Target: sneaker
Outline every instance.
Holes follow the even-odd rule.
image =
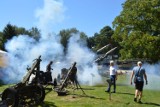
[[[134,101],[137,102],[137,98],[134,98]]]

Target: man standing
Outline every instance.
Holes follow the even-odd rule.
[[[114,66],[114,61],[110,61],[110,69],[109,67],[110,75],[110,80],[113,85],[114,85],[114,89],[113,93],[116,93],[116,85],[117,75],[117,71]],[[110,82],[108,88],[105,92],[110,92],[111,85]]]
[[[71,70],[69,77],[72,82],[74,86],[75,88],[75,85],[78,90],[78,85],[77,74],[77,70],[76,63],[75,61],[72,68],[70,68]]]
[[[134,75],[134,78],[137,78],[137,81],[135,83],[135,90],[136,88],[135,93],[134,101],[137,102],[137,96],[138,98],[139,96],[138,103],[143,103],[141,101],[143,88],[144,84],[144,78],[146,82],[146,86],[148,84],[147,80],[147,76],[145,72],[145,70],[142,66],[142,62],[140,61],[138,61],[137,64],[139,66],[134,67],[133,70],[133,71],[131,75],[130,83],[132,86],[132,79]]]
[[[51,66],[52,66],[53,62],[54,61],[50,61],[46,68],[46,72],[51,72],[51,70],[53,70]]]
[[[51,70],[53,70],[51,66],[52,66],[53,62],[54,61],[50,61],[46,68],[46,70],[45,75],[47,84],[48,82],[52,82],[52,75],[51,72],[52,74]]]

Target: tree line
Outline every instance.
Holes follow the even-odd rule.
[[[160,19],[159,21],[160,13],[160,1],[158,0],[126,0],[122,5],[123,9],[120,14],[114,19],[113,24],[113,29],[109,26],[104,26],[97,34],[97,32],[89,38],[84,32],[81,32],[75,28],[66,29],[62,29],[57,36],[61,36],[61,43],[64,48],[64,52],[67,52],[67,47],[69,38],[74,34],[80,33],[81,40],[85,41],[87,46],[92,50],[95,51],[104,46],[110,43],[111,47],[111,48],[117,46],[118,48],[119,49],[115,52],[119,55],[119,59],[125,60],[128,59],[145,59],[153,61],[151,62],[156,62],[160,60]],[[9,23],[4,27],[4,28],[2,32],[0,32],[0,49],[1,49],[6,51],[4,45],[6,41],[12,39],[12,37],[20,35],[28,35],[38,41],[39,40],[41,36],[41,32],[38,28],[34,27],[28,30],[22,27],[18,27]],[[104,49],[101,53],[105,53],[108,49]]]

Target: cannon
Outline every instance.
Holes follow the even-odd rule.
[[[98,62],[104,59],[105,58],[111,53],[117,49],[117,47],[115,47],[113,48],[107,52],[106,53],[95,60],[94,61],[94,62]]]
[[[72,84],[76,86],[75,90],[76,89],[81,89],[84,95],[85,93],[81,87],[77,79],[76,72],[77,74],[76,62],[74,62],[72,66],[72,67],[69,68],[67,74],[64,78],[64,80],[63,80],[61,85],[54,90],[58,93],[59,96],[65,95],[69,92],[66,90],[65,91],[65,87],[67,87],[70,83],[71,81],[72,83]],[[65,74],[66,72],[67,68],[66,70],[65,68]]]
[[[32,63],[32,67],[27,69],[28,70],[26,75],[24,76],[23,80],[19,83],[11,87],[5,89],[2,94],[2,101],[6,102],[6,105],[10,107],[26,106],[30,106],[38,104],[44,101],[45,97],[45,90],[41,84],[39,84],[40,76],[40,63],[42,60],[41,61],[41,56],[39,56],[36,60],[35,58],[33,65]],[[36,75],[35,76],[35,78],[34,82],[30,83],[29,84],[29,79],[32,74]]]
[[[38,80],[39,84],[43,85],[45,88],[49,85],[52,85],[53,87],[53,88],[57,85],[57,81],[55,77],[53,82],[52,75],[51,69],[52,70],[53,70],[51,66],[53,62],[54,61],[50,61],[48,65],[46,67],[46,72],[41,71],[40,70],[38,74],[39,76],[38,75],[39,79]],[[36,78],[33,78],[35,79],[31,81],[31,83],[35,83],[34,82]]]
[[[101,51],[110,46],[110,44],[108,44],[106,45],[101,48],[97,50],[97,53],[101,52]]]

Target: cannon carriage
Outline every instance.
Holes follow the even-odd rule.
[[[34,63],[33,63],[31,68],[27,69],[28,70],[26,75],[24,76],[23,80],[19,83],[11,87],[5,89],[3,92],[1,98],[2,96],[2,101],[6,103],[6,106],[13,107],[15,107],[27,105],[29,106],[39,104],[39,103],[44,101],[45,97],[45,90],[42,84],[40,84],[40,77],[41,73],[40,71],[39,73],[40,69],[41,56],[38,57],[38,58],[34,60]],[[29,77],[30,78],[33,73],[35,76],[35,80],[30,83],[29,81]]]
[[[63,76],[64,75],[62,79],[64,79],[60,82],[62,83],[57,87],[56,86],[55,90],[59,96],[67,95],[69,91],[65,89],[67,88],[71,85],[75,86],[74,87],[73,91],[74,90],[77,89],[81,89],[84,95],[85,93],[81,87],[77,79],[77,74],[76,76],[77,72],[76,62],[75,61],[69,69],[62,69],[63,74],[62,72]]]

